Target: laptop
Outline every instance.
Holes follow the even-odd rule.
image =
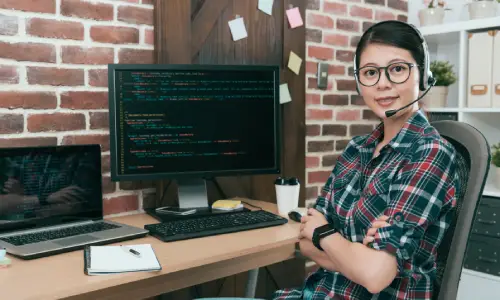
[[[147,230],[103,219],[103,206],[101,160],[101,145],[68,145],[66,146],[44,146],[0,149],[0,248],[6,248],[7,252],[22,259],[32,259],[84,248],[85,245],[105,244],[142,237],[148,234]]]

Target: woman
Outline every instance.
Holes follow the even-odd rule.
[[[433,84],[429,73],[425,42],[416,30],[405,23],[394,21],[385,21],[372,26],[362,37],[356,50],[355,73],[359,91],[368,107],[383,121],[370,135],[354,137],[338,160],[315,205],[301,221],[300,244],[301,252],[316,262],[321,268],[307,278],[303,288],[282,290],[275,292],[276,299],[432,299],[436,269],[436,253],[445,231],[449,226],[456,203],[455,196],[456,190],[455,151],[452,145],[446,142],[429,123],[416,100]],[[388,118],[386,112],[406,107]]]

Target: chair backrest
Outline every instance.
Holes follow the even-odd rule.
[[[454,146],[457,152],[457,170],[460,183],[457,192],[457,207],[454,218],[438,250],[437,267],[437,275],[433,299],[442,300],[456,300],[460,278],[467,249],[467,245],[473,222],[484,188],[489,170],[491,157],[489,144],[481,132],[472,126],[463,122],[447,120],[441,120],[430,123],[440,134],[444,138]]]

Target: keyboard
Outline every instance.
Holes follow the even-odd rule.
[[[118,228],[119,226],[112,224],[102,222],[85,225],[74,226],[66,228],[51,230],[43,231],[34,233],[24,234],[1,238],[1,240],[9,243],[16,246],[20,246],[30,244],[62,238],[83,234],[91,233],[111,229]]]
[[[281,225],[287,223],[287,219],[272,213],[262,210],[256,211],[248,211],[223,214],[208,215],[191,218],[174,220],[156,224],[148,224],[143,227],[150,232],[149,234],[165,242],[169,242],[216,235],[255,229],[259,228],[275,226]]]

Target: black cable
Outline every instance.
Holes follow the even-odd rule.
[[[225,282],[227,277],[225,277],[224,279],[223,277],[222,283],[220,285],[216,294],[216,297],[219,297],[220,295],[220,293]]]
[[[265,266],[265,269],[268,273],[271,279],[275,285],[278,289],[280,288],[277,282],[267,266]]]
[[[169,180],[168,183],[163,190],[160,200],[160,205],[163,205],[163,202],[166,192],[172,181],[173,180]]]

